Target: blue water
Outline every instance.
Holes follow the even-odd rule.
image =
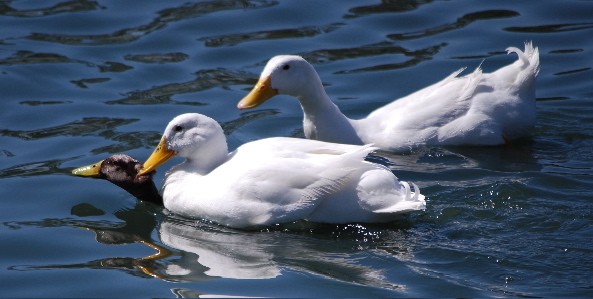
[[[593,33],[593,1],[585,1],[265,1],[106,1],[15,1],[0,1],[0,297],[192,297],[213,295],[291,297],[592,297],[593,293]],[[417,183],[427,197],[427,208],[389,224],[318,225],[300,222],[281,229],[249,232],[225,228],[203,221],[182,220],[150,204],[138,203],[133,197],[108,182],[70,176],[71,169],[98,161],[116,153],[127,153],[143,161],[151,152],[170,118],[182,113],[199,111],[223,123],[231,150],[248,141],[271,136],[303,136],[301,126],[302,112],[296,100],[280,96],[247,113],[234,107],[253,85],[267,60],[277,54],[300,54],[313,63],[326,86],[327,91],[348,117],[361,117],[384,104],[437,81],[465,65],[470,71],[480,65],[488,73],[517,59],[503,51],[510,46],[520,47],[530,39],[541,51],[541,70],[537,79],[538,119],[532,137],[509,148],[460,148],[424,147],[403,155],[389,155],[389,166],[400,179]],[[167,168],[180,161],[175,160],[163,166],[156,179],[158,186]]]

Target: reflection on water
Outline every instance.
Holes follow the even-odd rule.
[[[381,151],[375,152],[376,155],[389,159],[391,162],[387,165],[397,172],[402,171],[413,173],[420,173],[426,175],[446,171],[458,180],[462,172],[469,170],[484,171],[491,171],[513,173],[519,173],[529,171],[540,171],[543,167],[534,153],[530,140],[524,140],[523,143],[517,141],[513,146],[491,147],[423,147],[416,149],[405,155],[397,155],[389,152]],[[475,180],[475,174],[470,176]]]
[[[203,274],[216,277],[242,279],[261,279],[272,278],[282,275],[284,268],[290,268],[298,270],[312,270],[318,274],[346,282],[353,281],[367,285],[386,287],[392,289],[401,287],[392,284],[384,280],[383,270],[362,265],[350,258],[348,252],[332,252],[331,247],[341,245],[334,243],[343,241],[315,239],[311,234],[291,233],[287,231],[251,232],[234,231],[215,226],[197,226],[190,222],[167,219],[159,225],[159,236],[164,245],[181,250],[182,256],[168,274],[173,275],[184,273],[183,279],[187,279],[186,275],[202,267],[195,267],[200,264],[208,269]],[[373,237],[372,230],[359,227],[358,235],[348,237],[363,240],[368,240]],[[381,243],[380,236],[371,241],[376,244]],[[347,239],[344,243],[359,243]],[[285,246],[289,241],[291,246]],[[351,250],[352,255],[357,250]],[[335,234],[341,232],[336,229]]]
[[[156,245],[152,245],[151,234],[157,223],[154,213],[159,210],[155,205],[139,202],[135,209],[122,209],[113,214],[124,222],[97,221],[85,220],[78,218],[56,219],[46,219],[39,221],[6,222],[3,224],[11,229],[19,229],[26,227],[48,228],[53,227],[70,227],[86,229],[93,232],[97,242],[108,245],[120,245],[136,243],[148,243],[156,249],[161,249]],[[162,248],[162,252],[157,252],[148,259],[138,258],[124,258],[118,257],[95,260],[83,263],[61,265],[25,266],[15,266],[10,269],[23,271],[27,270],[56,269],[62,268],[69,269],[89,268],[118,269],[133,275],[150,277],[150,273],[146,273],[142,268],[158,268],[159,266],[156,260],[168,256],[167,250]],[[72,215],[80,217],[104,216],[105,212],[89,204],[81,204],[73,207],[71,211]]]
[[[94,233],[97,242],[107,245],[119,245],[142,243],[155,249],[155,253],[146,257],[114,257],[73,264],[29,265],[13,265],[9,270],[26,271],[48,269],[115,269],[135,276],[160,279],[175,282],[198,282],[222,278],[245,279],[268,279],[280,276],[288,269],[307,272],[311,271],[331,279],[390,289],[406,289],[385,279],[383,266],[376,268],[359,263],[351,257],[364,250],[388,249],[400,259],[411,259],[402,257],[414,251],[406,247],[405,234],[398,234],[393,225],[387,228],[358,225],[321,225],[305,222],[297,222],[271,230],[252,232],[230,229],[206,222],[186,219],[171,215],[164,215],[159,207],[148,203],[138,202],[135,208],[118,210],[114,215],[124,222],[96,221],[86,220],[82,218],[104,215],[103,211],[88,204],[81,204],[72,208],[72,214],[79,218],[49,219],[38,221],[4,222],[5,226],[16,230],[26,227],[48,228],[53,227],[67,227],[84,228]],[[150,236],[155,228],[163,245],[159,245]],[[400,227],[408,225],[403,220]]]

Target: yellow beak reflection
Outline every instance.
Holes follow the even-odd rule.
[[[142,175],[150,172],[154,170],[177,154],[175,152],[167,148],[166,143],[166,136],[163,136],[161,140],[149,158],[144,162],[143,167],[139,172],[138,175]]]
[[[78,168],[72,170],[72,174],[75,175],[85,177],[100,177],[100,172],[101,166],[104,160],[102,160],[98,162],[90,165]]]
[[[264,79],[259,81],[248,95],[243,98],[238,104],[237,106],[240,110],[254,108],[256,107],[278,94],[278,91],[271,87],[271,77],[269,76]]]

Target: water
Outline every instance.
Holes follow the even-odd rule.
[[[372,297],[532,297],[593,295],[593,213],[593,91],[593,1],[185,1],[14,1],[0,1],[0,271],[1,297],[173,297],[177,296]],[[123,152],[143,160],[150,154],[169,119],[184,112],[201,112],[223,123],[231,149],[251,140],[272,136],[302,136],[300,107],[294,98],[277,97],[254,111],[239,111],[234,107],[253,85],[267,59],[278,54],[302,54],[315,65],[329,93],[345,114],[354,118],[364,116],[377,107],[430,84],[467,65],[469,71],[480,65],[488,72],[515,61],[516,55],[504,55],[506,46],[521,47],[531,39],[541,52],[541,70],[537,80],[538,118],[532,138],[516,143],[514,148],[421,148],[405,155],[389,155],[391,168],[400,179],[416,182],[427,197],[428,208],[390,224],[317,225],[299,222],[283,229],[251,232],[228,229],[203,221],[190,221],[170,215],[153,205],[140,203],[108,182],[72,177],[69,170]],[[159,183],[166,169],[179,160],[164,165],[156,178]]]

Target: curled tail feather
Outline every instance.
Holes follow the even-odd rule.
[[[530,41],[525,43],[525,50],[523,51],[515,47],[508,47],[506,50],[508,54],[513,53],[517,53],[518,57],[523,63],[523,68],[530,66],[533,66],[535,69],[535,75],[537,76],[539,69],[539,49],[533,46],[533,43]]]

